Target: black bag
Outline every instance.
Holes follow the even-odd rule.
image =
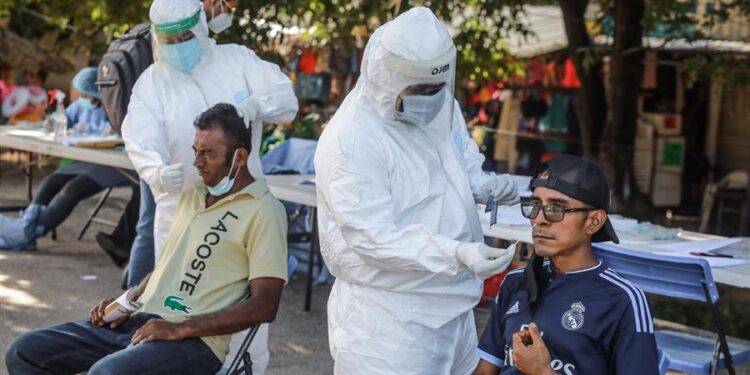
[[[111,125],[118,134],[126,114],[133,87],[141,73],[153,63],[153,55],[151,42],[150,23],[143,23],[133,27],[124,34],[112,42],[104,55],[98,68],[97,81],[101,100]]]

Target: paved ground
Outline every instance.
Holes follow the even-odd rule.
[[[39,241],[37,251],[24,253],[0,252],[0,354],[4,352],[11,339],[18,334],[50,324],[85,317],[89,309],[103,297],[119,295],[121,272],[97,246],[93,238],[97,231],[108,229],[94,224],[82,241],[76,241],[75,237],[87,216],[88,210],[96,203],[94,198],[82,203],[58,230],[58,241],[53,241],[47,236]],[[279,315],[271,327],[270,338],[271,360],[267,374],[271,375],[302,374],[331,374],[333,363],[328,351],[325,306],[330,287],[320,285],[314,289],[312,312],[303,312],[304,286],[303,275],[296,273],[285,290]],[[0,180],[0,204],[22,203],[25,197],[24,181],[19,174],[3,174]],[[129,196],[128,189],[120,189],[115,191],[101,215],[109,219],[116,219]],[[480,328],[484,326],[487,313],[477,312],[477,323]],[[7,172],[10,165],[0,159],[0,171]],[[0,357],[0,375],[8,374]],[[52,170],[48,168],[44,171],[35,171],[36,181],[40,181],[39,174]],[[747,366],[739,373],[750,374]]]

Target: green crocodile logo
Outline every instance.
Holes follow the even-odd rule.
[[[186,313],[190,313],[192,310],[192,308],[180,302],[185,300],[181,297],[174,295],[168,295],[164,301],[163,306],[172,310],[173,311],[180,311]]]

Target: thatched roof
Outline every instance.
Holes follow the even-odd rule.
[[[42,69],[51,72],[65,73],[74,69],[73,65],[63,58],[52,55],[48,52],[34,43],[24,38],[5,28],[0,28],[0,64],[10,65],[15,68],[22,68],[33,71]]]

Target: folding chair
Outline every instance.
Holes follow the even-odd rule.
[[[261,325],[256,325],[251,327],[240,346],[236,356],[231,363],[228,369],[221,368],[218,374],[227,375],[238,375],[243,373],[246,375],[253,375],[252,365],[252,361],[248,350],[260,326]],[[288,258],[288,277],[290,277],[298,266],[298,262],[295,257],[290,255]]]
[[[670,362],[671,364],[671,359],[668,354],[661,349],[662,348],[657,348],[658,354],[658,358],[659,374],[661,375],[665,375],[669,368]]]
[[[734,364],[750,363],[750,346],[733,343],[729,345],[719,317],[717,304],[719,295],[708,263],[705,259],[668,256],[626,249],[609,244],[595,244],[594,249],[598,258],[611,268],[637,285],[646,292],[669,297],[697,301],[706,303],[712,315],[717,336],[716,340],[686,333],[667,330],[657,330],[655,334],[658,346],[667,353],[671,361],[668,368],[693,374],[714,374],[720,369],[727,369],[731,375],[736,375]]]
[[[102,219],[96,217],[103,206],[106,202],[112,191],[115,187],[108,187],[102,194],[99,200],[93,210],[91,211],[88,219],[77,236],[77,240],[81,240],[85,234],[92,222],[94,222],[105,225],[113,227],[117,227],[117,224],[113,222],[108,220]]]

